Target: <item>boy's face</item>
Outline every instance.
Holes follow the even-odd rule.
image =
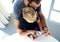
[[[34,2],[33,1],[30,5],[31,7],[35,8],[39,7],[40,3],[38,4]]]

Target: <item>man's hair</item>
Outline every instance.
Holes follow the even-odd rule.
[[[34,3],[39,4],[41,0],[27,0],[30,2],[28,3],[36,2]]]

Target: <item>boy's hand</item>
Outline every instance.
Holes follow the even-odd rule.
[[[29,33],[34,35],[36,32],[37,31],[31,30],[26,31],[29,32]]]
[[[36,36],[36,31],[30,30],[31,31],[26,31],[30,33],[29,36],[33,41],[36,37],[35,34]]]

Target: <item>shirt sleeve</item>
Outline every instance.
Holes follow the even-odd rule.
[[[37,9],[38,14],[41,10],[41,4]]]
[[[14,11],[13,18],[19,20],[19,17],[21,17],[21,9],[18,5],[14,5]]]

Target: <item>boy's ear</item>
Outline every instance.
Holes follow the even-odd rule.
[[[22,13],[24,10],[25,9],[22,9]]]
[[[24,7],[22,10],[22,15],[23,15],[25,11],[24,12]]]

